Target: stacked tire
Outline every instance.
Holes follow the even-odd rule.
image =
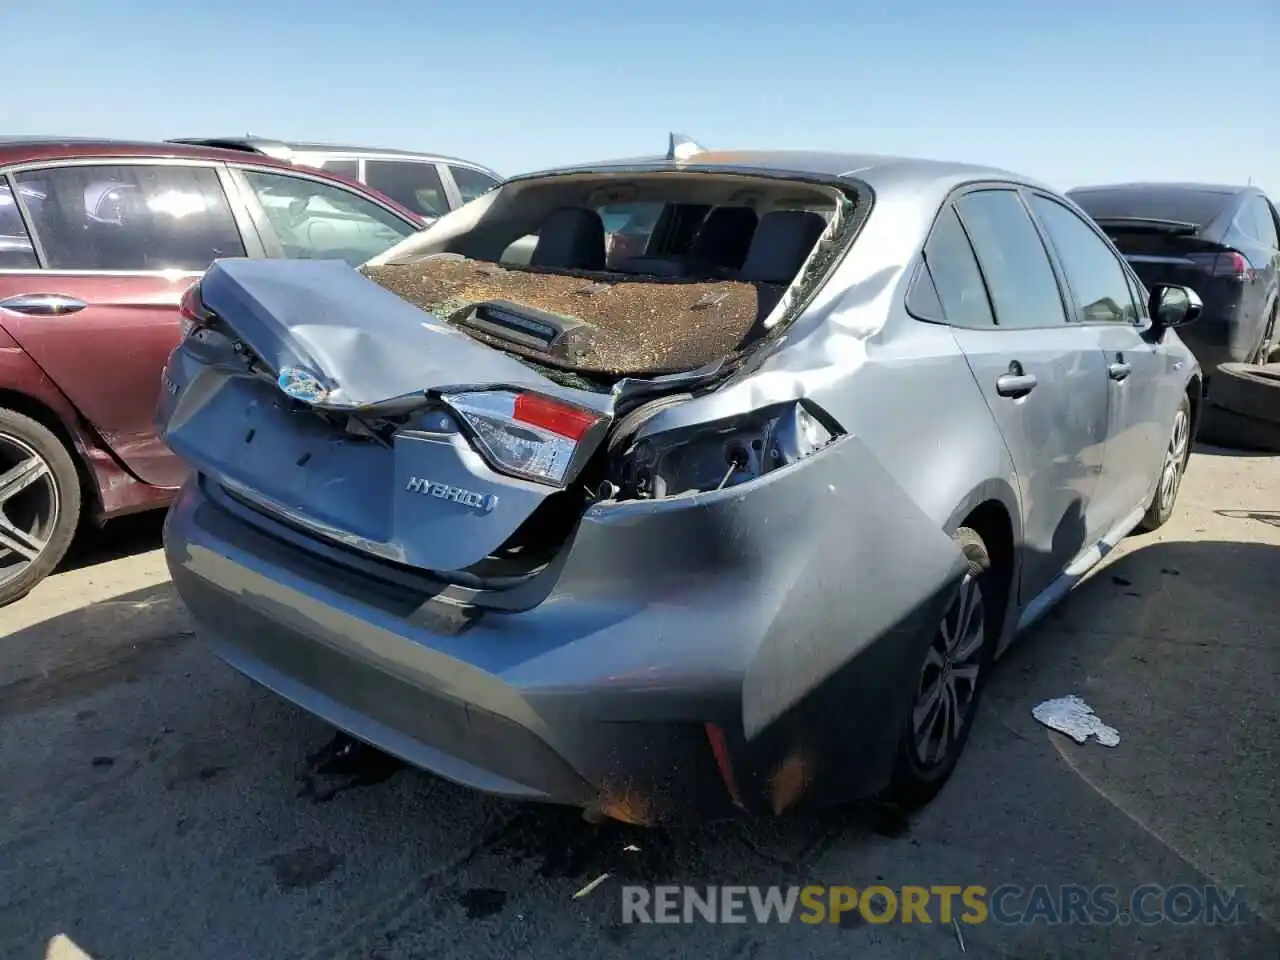
[[[1212,389],[1205,409],[1201,434],[1206,440],[1224,446],[1246,450],[1280,453],[1280,363],[1257,365],[1238,363],[1225,363],[1218,366],[1212,377]]]

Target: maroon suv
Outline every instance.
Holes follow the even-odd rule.
[[[356,266],[422,227],[422,218],[356,181],[259,155],[195,146],[83,140],[0,140],[0,605],[21,596],[54,569],[84,515],[99,523],[118,515],[165,506],[187,471],[158,438],[152,424],[164,362],[180,337],[180,296],[214,259],[230,257],[341,259]]]

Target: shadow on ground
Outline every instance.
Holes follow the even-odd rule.
[[[56,572],[60,573],[85,568],[157,549],[162,546],[162,530],[166,510],[153,510],[112,520],[100,528],[88,523],[80,530]]]
[[[1193,453],[1199,455],[1235,458],[1278,458],[1280,454],[1262,451],[1238,449],[1205,443],[1197,443],[1193,449]]]
[[[1144,883],[1246,886],[1250,902],[1274,923],[1278,916],[1276,838],[1280,730],[1274,698],[1280,676],[1280,548],[1256,544],[1198,541],[1144,543],[1088,580],[997,667],[965,761],[935,804],[912,817],[871,803],[813,817],[766,823],[723,822],[671,831],[586,824],[575,811],[491,799],[410,769],[341,736],[221,666],[191,636],[185,613],[168,584],[129,594],[50,620],[7,637],[0,652],[0,794],[0,875],[23,880],[0,885],[0,955],[32,955],[54,934],[66,933],[93,956],[411,958],[588,955],[613,957],[960,956],[958,934],[945,924],[871,926],[860,920],[827,925],[639,926],[620,923],[620,884],[970,884],[1111,884],[1124,893]],[[1280,934],[1251,912],[1239,926],[977,926],[963,930],[965,952],[980,956],[1276,957]],[[1075,744],[1036,725],[1029,712],[1042,698],[1081,694],[1123,737],[1117,749]]]

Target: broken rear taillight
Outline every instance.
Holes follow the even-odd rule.
[[[459,415],[468,428],[476,447],[494,469],[510,475],[556,486],[567,484],[598,441],[608,418],[602,414],[558,399],[527,391],[483,390],[445,394],[442,400]]]
[[[184,339],[206,322],[207,316],[200,293],[200,285],[198,281],[187,288],[179,301],[179,310],[181,317],[181,332]]]
[[[641,440],[623,454],[613,471],[621,499],[657,499],[739,486],[811,456],[845,433],[828,414],[809,401],[793,401],[728,419],[654,434]]]

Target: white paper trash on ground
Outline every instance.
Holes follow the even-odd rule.
[[[1034,718],[1041,723],[1073,738],[1078,743],[1085,743],[1092,734],[1102,746],[1114,747],[1119,744],[1120,738],[1118,730],[1103,723],[1094,713],[1092,708],[1075,694],[1042,702],[1032,710]]]

